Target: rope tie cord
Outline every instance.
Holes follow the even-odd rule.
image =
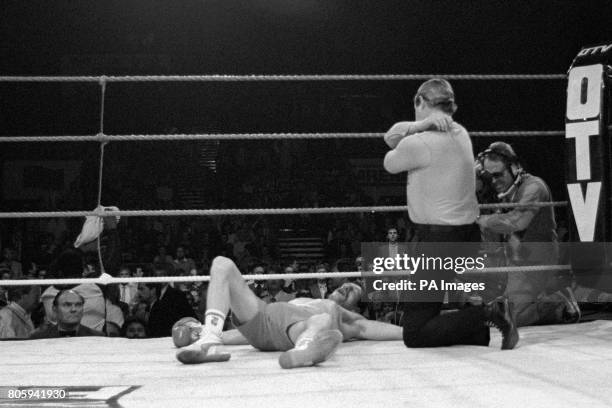
[[[383,212],[406,212],[406,206],[362,206],[360,207],[331,207],[309,208],[271,208],[249,209],[199,209],[177,210],[131,210],[109,211],[67,211],[45,212],[0,212],[0,219],[7,218],[47,218],[96,216],[100,217],[113,216],[144,216],[148,217],[155,216],[208,216],[237,215],[290,215],[313,214],[350,213]],[[479,209],[518,208],[562,207],[567,206],[567,201],[558,201],[556,202],[514,203],[480,204]]]
[[[176,282],[206,282],[210,281],[210,276],[167,276],[163,277],[156,277],[91,279],[85,278],[63,279],[19,280],[1,280],[2,286],[63,285],[71,285],[87,283],[107,285],[108,284],[131,283],[151,282],[155,283]],[[271,274],[241,275],[246,280],[255,280],[259,281],[266,280],[286,279],[299,280],[308,279],[341,278],[378,277],[382,276],[368,272],[353,271],[349,272],[302,273],[284,274]],[[533,266],[527,266],[495,267],[471,270],[467,270],[462,275],[511,273],[520,272],[533,272],[552,271],[571,270],[571,265],[537,265]],[[384,276],[403,276],[407,273],[389,273],[385,272]]]
[[[451,80],[563,80],[567,78],[567,74],[388,74],[356,75],[338,74],[336,75],[173,75],[123,76],[0,76],[0,82],[132,82],[259,82],[282,81],[400,81],[426,80],[436,77]]]
[[[101,208],[103,182],[105,145],[109,143],[106,141],[101,141],[100,145],[99,168],[98,181],[97,208]],[[102,76],[99,81],[101,94],[100,104],[99,131],[98,135],[104,135],[104,129],[105,106],[106,84],[106,77]],[[105,274],[105,269],[102,255],[101,244],[101,236],[96,240],[97,254],[101,272]]]

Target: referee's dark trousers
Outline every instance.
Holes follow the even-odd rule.
[[[489,329],[485,324],[484,311],[483,307],[473,306],[444,314],[440,314],[445,294],[443,290],[427,291],[426,297],[415,301],[405,302],[403,306],[403,339],[406,347],[433,347],[448,346],[458,344],[487,346],[490,340]],[[475,243],[480,242],[480,231],[477,224],[473,224],[457,226],[416,224],[415,248],[418,255],[419,250],[428,247],[427,243]],[[439,288],[442,280],[446,282],[453,282],[455,277],[455,271],[429,271],[423,277],[429,280],[436,280]],[[447,247],[452,250],[452,244]]]

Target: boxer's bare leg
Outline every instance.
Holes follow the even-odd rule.
[[[226,316],[230,308],[234,315],[241,323],[245,323],[254,318],[258,312],[259,300],[248,286],[234,262],[228,258],[222,257],[216,257],[212,263],[210,271],[211,278],[208,289],[207,300],[207,310],[216,310],[221,312]]]
[[[259,300],[247,285],[233,261],[224,257],[216,257],[211,266],[211,280],[208,288],[207,309],[205,316],[205,322],[200,339],[191,345],[178,350],[177,357],[180,361],[186,364],[194,364],[208,362],[227,361],[231,355],[219,352],[218,347],[222,342],[221,336],[226,316],[230,309],[240,323],[245,323],[254,318],[259,310]]]
[[[279,363],[281,367],[286,369],[316,365],[326,360],[331,356],[343,339],[342,333],[337,328],[337,316],[327,313],[323,313],[315,315],[304,321],[297,323],[290,327],[289,332],[289,337],[296,344],[294,348],[283,353],[279,358]]]

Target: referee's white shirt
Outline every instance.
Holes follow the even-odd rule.
[[[450,225],[462,225],[474,223],[479,213],[475,190],[474,158],[471,141],[467,130],[455,122],[449,132],[428,131],[404,137],[395,148],[387,153],[384,162],[385,169],[392,174],[407,171],[407,198],[408,212],[412,221],[419,224]]]

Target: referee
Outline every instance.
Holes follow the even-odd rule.
[[[465,128],[453,121],[452,116],[457,109],[454,92],[449,82],[443,79],[434,78],[422,83],[414,98],[415,122],[398,122],[383,137],[392,150],[385,155],[384,168],[392,174],[408,171],[407,188],[407,204],[409,216],[415,224],[416,254],[431,255],[432,244],[426,249],[426,243],[446,243],[441,257],[468,255],[457,252],[458,243],[481,241],[479,227],[475,222],[480,215],[475,190],[474,158],[471,140]],[[453,282],[456,274],[451,270],[440,269],[435,271],[423,271],[420,277],[438,283],[433,288],[411,297],[404,305],[403,338],[407,347],[431,347],[463,344],[488,346],[489,342],[489,325],[498,327],[502,332],[504,349],[513,348],[518,340],[518,334],[511,317],[506,299],[499,299],[483,307],[472,307],[440,315],[445,291],[435,289],[441,287],[441,281]]]

